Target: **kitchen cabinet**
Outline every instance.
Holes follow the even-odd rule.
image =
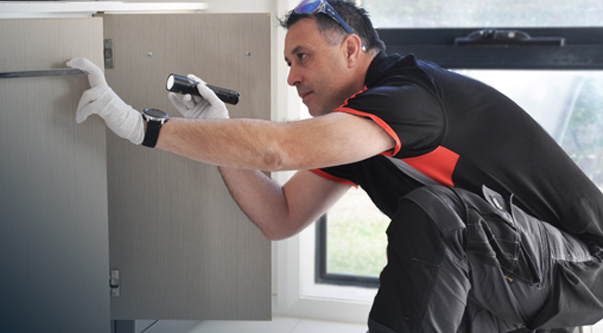
[[[271,276],[270,243],[236,205],[222,181],[217,168],[167,153],[132,144],[108,131],[100,118],[93,116],[81,124],[75,124],[75,112],[79,98],[88,85],[86,77],[69,72],[65,75],[9,78],[0,79],[0,256],[2,267],[0,281],[6,288],[0,302],[3,326],[21,331],[72,332],[109,332],[112,320],[190,320],[223,319],[268,320],[271,315]],[[104,69],[109,84],[121,98],[137,110],[147,107],[162,109],[174,117],[180,116],[168,100],[164,83],[169,73],[195,74],[212,84],[239,91],[242,97],[236,106],[229,106],[231,117],[270,118],[270,20],[268,14],[106,14],[84,18],[0,19],[0,73],[23,72],[62,68],[68,59],[79,56],[88,58]]]

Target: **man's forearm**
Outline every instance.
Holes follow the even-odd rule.
[[[201,162],[220,166],[237,167],[270,171],[279,169],[280,151],[277,147],[279,141],[273,137],[278,135],[278,124],[260,120],[252,119],[218,120],[200,120],[177,118],[172,118],[162,127],[156,148],[174,153]]]

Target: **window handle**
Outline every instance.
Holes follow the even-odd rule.
[[[490,45],[497,46],[507,46],[512,45],[516,46],[527,45],[532,45],[564,46],[565,38],[561,37],[531,37],[528,33],[518,30],[482,29],[471,32],[465,37],[459,37],[455,38],[455,46],[486,46]]]

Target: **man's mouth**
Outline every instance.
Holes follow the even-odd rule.
[[[310,91],[306,91],[304,92],[299,92],[299,97],[303,100],[308,96],[314,92]]]

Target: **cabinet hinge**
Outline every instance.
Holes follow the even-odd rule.
[[[110,281],[109,281],[111,296],[114,297],[119,297],[120,295],[120,274],[119,270],[115,269],[110,271]]]
[[[104,60],[105,68],[113,68],[113,44],[112,39],[104,39],[104,53],[103,51],[104,56]]]

